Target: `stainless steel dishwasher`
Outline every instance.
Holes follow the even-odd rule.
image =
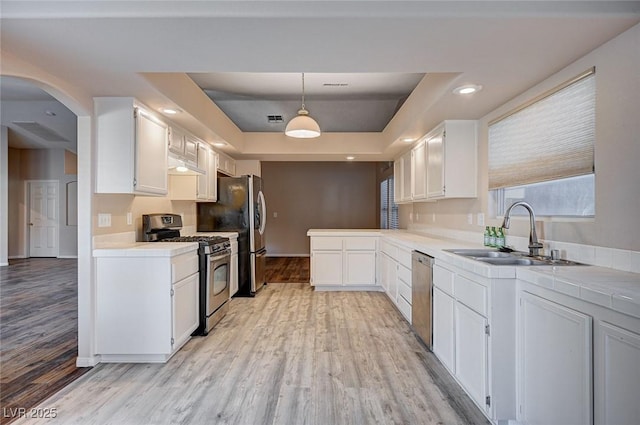
[[[432,276],[433,258],[418,251],[412,251],[412,326],[414,331],[426,346],[430,349],[432,348]]]

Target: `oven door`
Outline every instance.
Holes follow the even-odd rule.
[[[223,254],[218,253],[209,255],[206,285],[207,285],[206,292],[207,296],[206,309],[206,316],[209,317],[230,298],[229,278],[230,274],[230,255],[228,251]]]

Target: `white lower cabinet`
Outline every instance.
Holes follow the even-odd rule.
[[[445,293],[437,287],[433,287],[433,351],[440,360],[451,373],[455,374],[455,360],[454,309],[454,301],[453,297]]]
[[[591,317],[556,303],[523,291],[520,296],[519,308],[518,381],[518,421],[529,424],[592,424],[592,328]]]
[[[640,334],[625,329],[606,322],[598,322],[595,327],[594,366],[595,379],[594,409],[596,425],[607,425],[611,424],[624,425],[633,425],[638,423],[640,416]]]
[[[323,285],[342,285],[342,273],[343,255],[341,250],[339,251],[312,251],[311,258],[312,279],[311,282],[314,286]]]
[[[199,274],[196,273],[172,285],[172,337],[174,346],[181,346],[188,341],[192,333],[199,323],[199,319],[198,315],[199,309]]]
[[[486,333],[487,319],[458,301],[455,305],[455,366],[456,376],[465,388],[469,396],[479,405],[488,404],[486,399],[487,393],[487,337]]]
[[[236,294],[239,288],[238,271],[238,255],[236,250],[236,253],[232,253],[230,259],[231,264],[230,273],[230,297]]]
[[[515,278],[488,278],[460,268],[441,260],[437,259],[433,269],[433,352],[457,380],[469,396],[490,420],[495,422],[514,419],[516,415],[515,387],[515,302]]]
[[[377,235],[375,236],[311,236],[311,284],[318,289],[330,289],[334,287],[339,287],[343,289],[356,289],[360,286],[365,287],[371,287],[377,285],[376,273],[377,255]]]
[[[120,257],[108,256],[96,258],[96,348],[102,362],[165,362],[188,341],[191,334],[198,326],[199,298],[198,252],[194,251],[171,257],[138,257],[125,253]]]

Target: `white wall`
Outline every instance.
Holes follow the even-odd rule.
[[[489,216],[488,181],[487,177],[488,139],[488,122],[523,103],[592,67],[596,66],[596,136],[595,157],[596,179],[596,215],[594,220],[568,222],[567,221],[538,223],[542,239],[640,251],[640,227],[638,223],[640,208],[640,121],[640,24],[632,28],[581,58],[485,116],[479,122],[479,151],[478,200],[448,200],[435,203],[418,203],[401,206],[401,227],[406,227],[410,224],[427,225],[480,232],[484,229],[476,224],[468,225],[467,214],[472,212],[474,219],[479,211],[486,214],[486,225],[501,225],[501,219]],[[513,221],[509,234],[524,237],[528,235],[528,221]]]

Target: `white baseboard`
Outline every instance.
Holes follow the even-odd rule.
[[[267,257],[310,257],[310,254],[306,253],[304,254],[267,254]]]
[[[77,357],[76,360],[76,366],[79,367],[93,367],[97,365],[101,361],[100,356],[94,356],[92,357]]]
[[[63,259],[76,259],[79,257],[76,255],[60,255],[56,258]]]
[[[0,263],[0,267],[5,266],[9,266],[9,265],[8,261],[7,263]]]

